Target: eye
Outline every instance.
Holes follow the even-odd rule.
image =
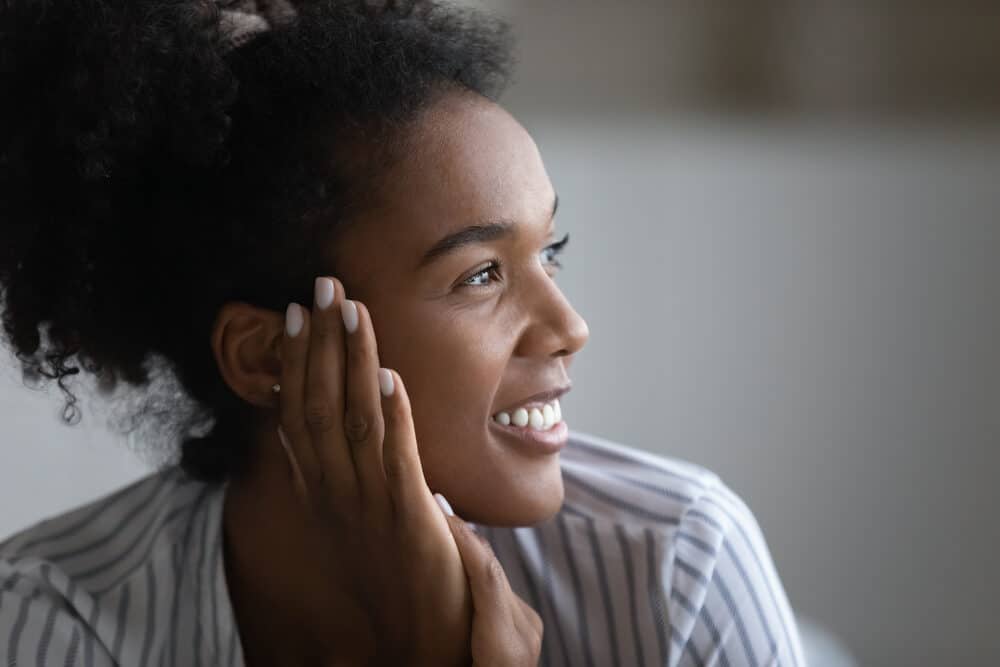
[[[476,287],[483,287],[488,286],[488,283],[472,282],[484,276],[498,275],[495,273],[500,270],[501,264],[500,260],[495,258],[486,267],[474,274],[464,281],[462,282],[461,286]]]
[[[562,268],[562,263],[557,258],[560,253],[562,253],[569,240],[569,233],[567,233],[561,240],[550,245],[543,249],[542,253],[549,253],[549,257],[551,258],[548,263],[554,266],[558,269]]]
[[[488,265],[462,282],[460,286],[465,287],[488,287],[491,283],[485,283],[481,281],[486,277],[494,277],[499,278],[499,271],[503,265],[502,261],[498,258],[493,258]],[[546,263],[558,269],[563,267],[562,263],[556,257],[563,251],[569,240],[568,232],[561,240],[545,247],[540,253],[547,256]]]

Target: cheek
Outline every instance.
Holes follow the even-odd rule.
[[[488,354],[488,350],[477,342],[468,340],[455,342],[442,348],[441,353],[435,356],[435,363],[427,364],[423,376],[427,392],[421,397],[431,419],[447,421],[451,428],[463,430],[468,434],[467,428],[482,428],[484,420],[488,416],[504,371],[506,359]]]
[[[405,336],[393,341],[385,352],[380,351],[384,365],[390,365],[400,373],[407,387],[418,433],[425,429],[439,437],[443,430],[459,431],[469,436],[469,428],[484,429],[484,420],[488,418],[495,399],[495,394],[503,376],[508,357],[502,345],[484,336],[482,329],[470,327],[467,331],[463,329],[448,329],[446,334]],[[442,331],[440,327],[422,328],[421,331]]]
[[[485,455],[488,443],[488,420],[507,361],[498,355],[488,354],[489,348],[475,338],[440,337],[432,339],[411,339],[404,370],[400,370],[409,392],[419,449],[426,479],[433,488],[447,488],[443,481],[467,476],[476,477],[479,470],[490,459]]]

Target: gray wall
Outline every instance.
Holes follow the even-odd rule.
[[[566,400],[568,418],[604,436],[713,467],[747,499],[760,520],[795,609],[842,638],[864,665],[1000,664],[999,612],[989,600],[1000,591],[1000,578],[987,561],[1000,547],[1000,490],[992,481],[1000,460],[1000,186],[1000,49],[1000,4],[975,0],[836,2],[817,0],[732,2],[499,0],[487,4],[512,19],[520,39],[523,66],[505,103],[535,134],[561,198],[559,224],[575,233],[562,282],[591,325],[592,337],[575,368],[576,389]]]
[[[991,562],[1000,542],[1000,492],[992,479],[1000,467],[1000,354],[1000,238],[999,211],[1000,133],[965,136],[927,127],[897,134],[876,128],[697,126],[634,118],[621,124],[533,124],[561,200],[558,225],[572,234],[562,283],[592,329],[591,339],[574,368],[575,389],[565,400],[567,420],[577,428],[710,466],[743,495],[758,516],[795,609],[835,631],[867,665],[992,664],[1000,660],[996,606],[987,592],[1000,593],[1000,578]]]
[[[991,557],[1000,546],[1000,489],[991,481],[1000,464],[1000,261],[1000,187],[1000,134],[992,94],[977,83],[993,77],[997,61],[981,58],[981,28],[997,15],[987,4],[933,4],[945,43],[936,60],[920,61],[916,40],[935,25],[934,16],[884,4],[877,13],[837,12],[831,3],[791,3],[785,14],[762,2],[758,11],[630,0],[622,3],[492,2],[514,20],[523,53],[517,82],[503,101],[535,136],[561,200],[556,227],[572,232],[560,283],[591,327],[591,340],[573,367],[574,390],[564,401],[571,427],[711,467],[748,501],[759,519],[794,608],[843,639],[864,665],[1000,663],[995,596],[1000,585]],[[0,480],[0,535],[110,489],[146,471],[101,425],[84,396],[85,423],[71,430],[57,423],[60,393],[24,390],[10,362],[0,370],[0,414],[5,438]],[[879,39],[888,25],[900,47]]]

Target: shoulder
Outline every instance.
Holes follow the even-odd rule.
[[[23,529],[0,542],[0,645],[6,645],[19,659],[15,664],[56,664],[73,664],[71,659],[76,653],[100,664],[109,664],[126,635],[122,610],[138,606],[134,597],[146,587],[147,579],[155,570],[163,576],[181,554],[178,548],[200,508],[207,507],[215,488],[190,479],[175,466],[155,472],[103,496]]]
[[[669,560],[672,567],[686,571],[694,578],[710,576],[721,555],[742,548],[744,558],[758,560],[766,547],[756,518],[745,502],[713,471],[692,462],[651,453],[586,433],[572,431],[561,461],[566,496],[560,513],[585,519],[612,526],[630,542],[655,542],[662,558]]]
[[[716,474],[705,467],[680,459],[663,456],[631,447],[588,433],[571,430],[568,444],[561,454],[563,478],[568,488],[566,494],[592,511],[609,517],[652,526],[676,525],[686,509],[696,502],[714,498],[719,501],[734,495]]]
[[[561,456],[561,464],[566,490],[565,512],[579,511],[591,517],[612,520],[632,526],[648,528],[656,532],[674,534],[678,526],[693,519],[702,521],[721,529],[732,529],[734,523],[754,522],[754,518],[748,507],[713,471],[692,462],[655,454],[631,447],[588,433],[570,431],[569,441]]]
[[[64,568],[76,575],[96,575],[93,566],[104,557],[120,555],[136,547],[136,537],[155,533],[159,537],[169,537],[193,507],[194,502],[205,489],[205,485],[189,478],[175,465],[147,475],[127,485],[59,514],[44,519],[0,541],[0,558],[10,562],[44,560]]]
[[[581,521],[590,529],[613,534],[624,557],[635,562],[658,587],[651,604],[654,617],[662,616],[660,643],[671,664],[709,664],[711,655],[724,664],[802,664],[802,658],[794,617],[756,517],[744,501],[715,472],[694,463],[641,451],[591,434],[571,431],[569,443],[563,451],[562,467],[566,493],[561,513],[565,522]]]

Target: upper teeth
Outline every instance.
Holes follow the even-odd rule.
[[[534,407],[529,410],[523,407],[515,409],[513,414],[503,411],[493,416],[494,420],[503,425],[529,426],[536,430],[547,430],[557,423],[561,421],[561,410],[558,398],[545,404],[540,408]]]

